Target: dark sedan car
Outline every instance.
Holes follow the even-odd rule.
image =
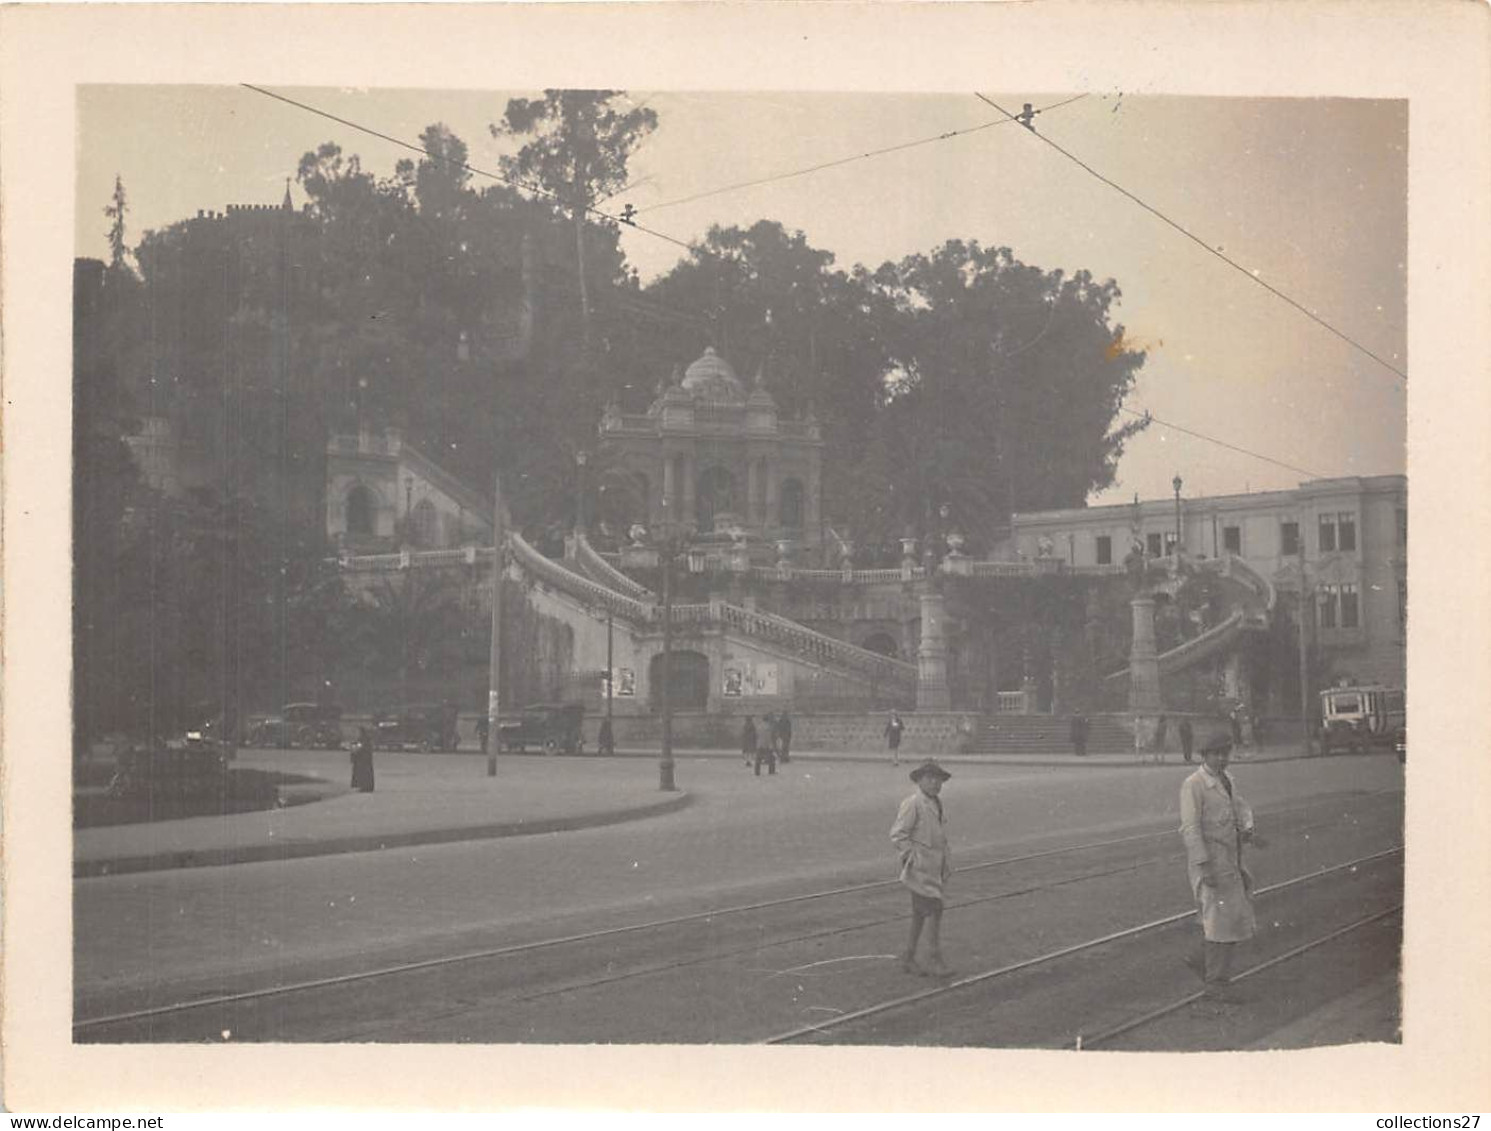
[[[378,748],[390,750],[451,751],[456,749],[458,739],[457,730],[458,711],[454,704],[425,703],[408,705],[376,713],[374,717],[374,741]]]

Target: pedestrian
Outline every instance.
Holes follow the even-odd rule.
[[[374,791],[374,764],[373,760],[374,746],[371,729],[362,725],[359,729],[359,736],[351,751],[351,789],[370,793]]]
[[[946,821],[940,794],[943,783],[952,776],[934,760],[926,760],[908,775],[918,788],[901,803],[889,835],[901,856],[900,882],[911,892],[912,913],[907,948],[898,958],[900,967],[904,972],[942,976],[952,974],[941,953],[940,934],[945,884],[952,873],[950,853],[945,829]],[[924,966],[917,963],[917,949],[924,924],[926,928],[928,961]]]
[[[597,741],[598,753],[603,756],[611,756],[615,754],[613,723],[609,717],[605,717],[600,724]]]
[[[1244,844],[1263,847],[1263,840],[1254,834],[1252,809],[1238,792],[1227,770],[1233,746],[1225,737],[1207,743],[1201,750],[1203,765],[1185,779],[1180,792],[1181,832],[1187,855],[1187,869],[1203,933],[1202,954],[1188,963],[1202,980],[1208,996],[1227,1003],[1239,1000],[1230,983],[1237,944],[1251,938],[1257,930],[1253,904],[1253,879],[1243,860]]]
[[[790,762],[790,748],[792,733],[792,725],[790,715],[784,709],[775,716],[774,727],[775,743],[779,760],[784,765]]]
[[[757,743],[754,756],[754,774],[759,777],[763,763],[767,765],[769,775],[775,775],[777,771],[777,761],[769,730],[762,733]]]
[[[1190,764],[1193,760],[1194,734],[1192,724],[1188,718],[1182,718],[1178,730],[1184,761]]]
[[[490,720],[486,714],[481,714],[476,721],[476,730],[482,754],[487,754],[490,734]]]
[[[742,729],[741,738],[741,748],[746,766],[750,767],[756,754],[757,740],[757,730],[753,717],[748,715],[745,719]]]
[[[1072,717],[1070,727],[1070,738],[1076,756],[1086,756],[1087,748],[1089,729],[1089,722],[1087,718],[1079,713]]]
[[[1167,716],[1161,713],[1156,722],[1154,745],[1154,751],[1158,757],[1163,755],[1166,747],[1168,724]],[[1161,756],[1158,760],[1163,760]]]
[[[899,765],[899,750],[904,724],[896,710],[892,709],[884,730],[888,748],[892,755],[894,765]]]
[[[1242,745],[1243,736],[1241,718],[1242,708],[1240,704],[1233,708],[1229,715],[1229,721],[1233,745],[1238,746]]]

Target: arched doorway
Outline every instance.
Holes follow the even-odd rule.
[[[871,635],[864,640],[861,646],[865,649],[887,657],[895,658],[899,657],[899,647],[895,639],[889,633],[880,632]]]
[[[414,507],[411,517],[410,540],[414,546],[424,549],[437,549],[438,514],[431,500],[423,499]]]
[[[800,531],[804,523],[803,510],[804,490],[800,479],[789,478],[782,481],[779,505],[780,525],[787,530]]]
[[[349,537],[372,537],[374,533],[374,516],[376,512],[376,504],[373,494],[368,487],[359,484],[352,487],[346,498],[346,529]]]
[[[669,654],[671,677],[668,681],[671,709],[702,710],[707,706],[709,687],[709,665],[707,657],[699,652],[674,650]],[[663,654],[658,654],[651,660],[649,681],[652,709],[660,709],[660,697],[663,681]]]
[[[714,465],[705,470],[699,479],[696,494],[696,517],[697,529],[701,534],[714,531],[716,518],[720,513],[736,511],[734,478],[728,470],[718,465]]]

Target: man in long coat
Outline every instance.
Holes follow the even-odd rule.
[[[1237,1000],[1229,985],[1237,944],[1253,937],[1257,929],[1252,900],[1253,880],[1243,863],[1243,844],[1262,846],[1262,839],[1254,835],[1252,810],[1236,789],[1227,770],[1232,744],[1223,737],[1209,743],[1200,750],[1204,765],[1186,778],[1180,790],[1181,834],[1186,849],[1188,876],[1197,905],[1204,938],[1202,960],[1193,966],[1205,982],[1208,995],[1223,1001]]]
[[[919,788],[901,803],[889,836],[901,855],[900,881],[911,892],[912,916],[907,948],[898,960],[905,972],[941,976],[952,973],[944,961],[940,945],[940,933],[944,886],[952,872],[950,851],[945,829],[945,818],[939,794],[943,784],[951,775],[933,760],[926,760],[908,775]],[[916,952],[924,923],[927,930],[928,960],[924,967],[916,962]]]

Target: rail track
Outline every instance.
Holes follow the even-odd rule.
[[[849,922],[780,934],[765,942],[750,941],[748,929],[734,932],[746,941],[727,947],[712,946],[703,955],[659,963],[647,962],[620,970],[606,969],[597,975],[519,994],[519,1000],[531,1001],[552,994],[591,990],[618,982],[706,964],[772,946],[824,939],[904,919],[901,907],[866,916],[862,900],[898,890],[897,880],[873,880],[645,921],[276,985],[210,995],[76,1019],[73,1026],[75,1040],[110,1040],[109,1031],[125,1033],[207,1011],[274,1006],[275,1001],[370,986],[384,981],[525,956],[538,957],[571,948],[697,926],[712,927],[721,919],[765,915],[798,906],[861,900]],[[951,906],[959,909],[1008,900],[1154,866],[1173,867],[1173,851],[1145,854],[1150,845],[1172,846],[1176,833],[1166,830],[1113,837],[1015,854],[1006,854],[959,867],[960,884],[975,877],[995,881],[994,890],[976,891]],[[811,1033],[823,1033],[857,1018],[897,1009],[1044,962],[1191,917],[1189,909],[1115,935],[1111,934],[1006,969],[989,971],[766,1039],[770,1043],[788,1042]],[[1022,866],[1053,861],[1070,862],[1077,866],[1051,879],[1007,883]],[[1262,814],[1265,820],[1276,821],[1315,810],[1340,798],[1332,798],[1279,807]],[[1290,830],[1299,834],[1338,823],[1334,817]],[[1115,851],[1139,852],[1133,860],[1114,864]],[[1359,794],[1365,799],[1396,798],[1397,791]],[[1082,856],[1103,853],[1099,866],[1084,865]],[[1314,873],[1264,891],[1318,878]],[[1339,866],[1345,869],[1369,857]]]
[[[767,1037],[760,1044],[786,1044],[832,1032],[887,1013],[922,1006],[945,997],[1126,940],[1134,940],[1195,917],[1194,907],[993,969],[949,980],[924,990]],[[1078,1039],[1073,1047],[1092,1048],[1203,999],[1199,991],[1168,1002],[1126,1022]],[[1402,854],[1402,846],[1396,846],[1256,890],[1256,899],[1357,869],[1366,864]],[[1239,981],[1335,939],[1343,934],[1401,910],[1401,902],[1241,972],[1234,980]]]

